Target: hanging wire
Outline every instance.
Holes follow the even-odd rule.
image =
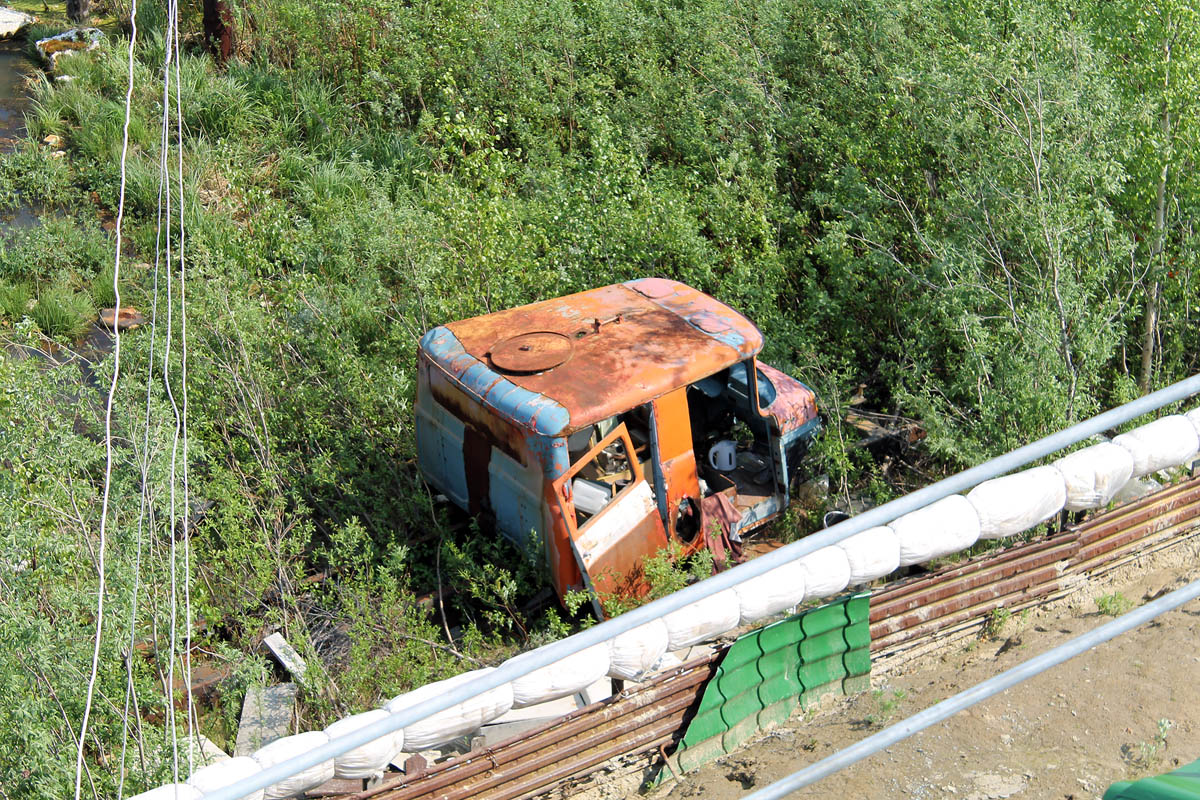
[[[169,655],[166,692],[168,728],[171,744],[173,781],[179,781],[178,731],[174,702],[175,668],[178,643],[178,582],[176,469],[179,440],[180,412],[170,380],[170,357],[174,333],[173,324],[173,252],[170,232],[172,217],[172,196],[168,164],[171,96],[170,92],[171,70],[175,53],[175,39],[178,34],[176,17],[178,5],[172,0],[168,4],[168,28],[164,56],[163,131],[162,176],[166,183],[166,233],[164,237],[167,317],[161,377],[174,419],[174,428],[170,456],[168,533],[170,554]]]
[[[174,58],[177,162],[179,195],[178,210],[179,239],[178,246],[180,322],[180,382],[181,406],[179,418],[179,431],[182,441],[182,496],[181,532],[184,553],[183,586],[185,616],[183,662],[186,703],[188,746],[188,765],[189,775],[194,769],[193,744],[198,726],[192,688],[191,655],[192,612],[190,588],[191,583],[190,536],[190,490],[188,464],[188,397],[187,370],[188,358],[185,249],[185,188],[183,154],[184,141],[181,87],[182,83],[181,72],[182,57],[179,48],[178,13],[178,0],[169,0],[175,11],[173,16],[175,52]],[[175,485],[175,467],[172,463],[172,490]]]
[[[163,171],[165,167],[166,123],[164,118],[163,134],[160,140],[160,177],[156,208],[156,235],[148,346],[144,419],[140,473],[141,480],[139,510],[136,528],[136,555],[134,581],[132,589],[127,661],[127,677],[118,791],[118,800],[124,796],[131,703],[134,715],[141,715],[136,700],[132,658],[136,643],[136,630],[138,618],[144,533],[147,527],[147,513],[150,515],[149,527],[153,529],[154,521],[151,496],[150,466],[152,459],[150,444],[150,434],[152,418],[152,393],[155,359],[155,346],[158,333],[157,320],[160,289],[159,282],[163,219],[164,191]],[[133,0],[130,13],[133,40],[137,34],[137,3]],[[139,737],[139,753],[142,744]]]
[[[98,579],[95,639],[84,710],[78,738],[74,799],[79,800],[81,795],[85,744],[97,679],[102,641],[106,586],[106,566],[107,524],[112,482],[113,456],[112,420],[115,394],[120,371],[121,347],[120,321],[121,301],[119,280],[120,274],[130,124],[134,75],[135,26],[128,45],[128,81],[126,91],[120,164],[120,188],[115,230],[115,244],[113,286],[115,304],[113,321],[114,355],[113,371],[105,403],[105,472],[100,521],[97,564]]]
[[[175,464],[179,446],[180,411],[170,384],[170,348],[174,339],[173,256],[170,228],[173,213],[169,163],[170,143],[170,81],[172,77],[172,62],[176,55],[175,40],[179,37],[178,4],[173,0],[168,4],[166,39],[163,44],[162,89],[162,130],[158,163],[158,196],[162,205],[158,216],[155,243],[155,262],[156,290],[158,270],[164,265],[163,275],[167,278],[163,293],[167,308],[166,330],[163,334],[162,368],[160,376],[175,421],[170,468],[170,487],[167,526],[169,560],[169,620],[167,673],[163,680],[164,722],[169,737],[173,780],[179,781],[179,730],[175,715],[175,656],[178,649],[179,617],[179,561],[175,541],[176,521]]]

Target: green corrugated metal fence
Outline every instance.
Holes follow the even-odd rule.
[[[869,591],[845,597],[742,636],[729,648],[708,685],[673,759],[682,771],[690,771],[733,750],[763,730],[786,721],[796,706],[808,706],[823,696],[834,693],[842,694],[867,690],[870,678]]]
[[[1104,800],[1200,800],[1200,759],[1177,770],[1163,775],[1144,778],[1135,782],[1121,782],[1113,784],[1103,796]]]

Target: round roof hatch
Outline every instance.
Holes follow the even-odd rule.
[[[665,279],[652,277],[639,280],[633,284],[633,288],[640,293],[649,298],[654,299],[660,299],[677,292],[679,286],[676,282]]]
[[[501,341],[494,345],[490,354],[493,365],[501,371],[511,373],[535,373],[550,370],[560,365],[569,359],[573,352],[573,343],[568,336],[550,331],[536,331],[515,336]]]

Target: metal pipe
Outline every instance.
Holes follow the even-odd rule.
[[[745,796],[742,800],[775,800],[822,779],[965,709],[1089,650],[1158,616],[1200,596],[1200,579],[1175,591],[993,677],[848,747],[762,789]]]
[[[769,571],[874,526],[881,525],[924,506],[1025,465],[1075,443],[1161,407],[1200,393],[1200,375],[1193,376],[1089,419],[842,522],[583,631],[525,654],[519,663],[507,662],[471,683],[453,687],[441,695],[419,703],[224,788],[205,794],[202,800],[235,800],[328,760],[582,650],[607,641],[620,634]]]

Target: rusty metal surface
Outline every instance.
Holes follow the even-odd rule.
[[[758,371],[770,381],[776,391],[776,398],[764,411],[774,417],[782,434],[801,428],[815,418],[818,412],[816,395],[810,388],[774,367],[759,361],[757,365]]]
[[[1060,595],[1071,576],[1097,575],[1140,555],[1200,535],[1200,479],[1192,479],[1047,537],[970,559],[923,576],[903,579],[878,588],[871,600],[871,649],[876,656],[913,645],[949,630],[981,624],[990,610],[1001,605],[1015,611]],[[686,728],[695,706],[725,650],[719,650],[711,656],[697,659],[625,692],[483,750],[460,756],[413,777],[398,776],[371,790],[343,796],[343,800],[459,800],[469,798],[504,800],[532,797],[591,772],[612,758],[672,745]]]
[[[872,597],[871,624],[871,651],[876,654],[899,648],[934,633],[973,621],[981,625],[989,611],[1002,606],[1012,612],[1047,601],[1065,587],[1068,577],[1095,575],[1189,535],[1200,535],[1197,519],[1200,515],[1200,479],[1188,480],[1048,537],[977,557],[921,577],[907,579],[885,586]]]
[[[491,349],[490,356],[493,366],[502,372],[513,373],[533,373],[545,371],[559,366],[571,357],[574,348],[571,338],[563,334],[549,331],[535,331],[520,334],[495,344]]]
[[[445,325],[480,369],[492,369],[509,363],[511,340],[524,334],[559,335],[571,343],[570,352],[557,365],[525,374],[506,374],[504,378],[524,390],[559,404],[570,418],[565,432],[578,430],[645,403],[676,388],[689,384],[756,354],[762,345],[762,336],[753,324],[721,302],[678,282],[656,280],[645,292],[638,289],[647,281],[618,284],[455,322]]]
[[[692,660],[671,671],[617,695],[488,748],[457,757],[414,777],[397,776],[372,789],[348,796],[344,800],[404,800],[485,797],[496,800],[529,796],[612,758],[667,744],[679,734],[714,670],[723,650],[712,655]]]

